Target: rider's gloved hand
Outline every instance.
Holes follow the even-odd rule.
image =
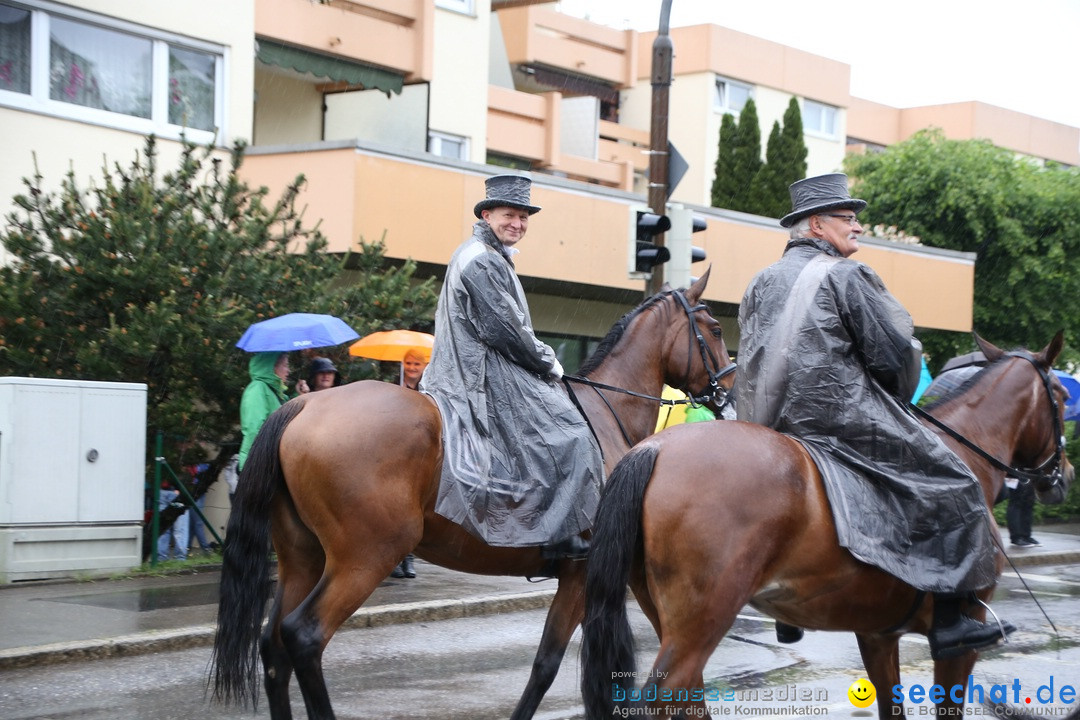
[[[558,360],[555,358],[553,367],[549,370],[544,379],[549,382],[557,382],[562,379],[564,372],[563,368]]]

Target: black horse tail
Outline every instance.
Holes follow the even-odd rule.
[[[275,491],[285,486],[278,453],[280,439],[285,429],[303,407],[303,402],[289,402],[269,416],[257,435],[239,477],[224,543],[217,620],[217,629],[211,661],[214,699],[227,704],[257,705],[259,643],[267,602],[271,593],[270,532],[270,508]]]
[[[626,610],[626,600],[631,564],[641,547],[641,518],[644,494],[652,474],[659,448],[655,443],[646,443],[631,450],[615,467],[604,490],[593,529],[586,573],[585,600],[586,604],[581,655],[583,671],[582,689],[586,715],[589,720],[605,720],[613,715],[617,702],[625,698],[619,696],[626,688],[634,688],[635,655],[634,642]]]

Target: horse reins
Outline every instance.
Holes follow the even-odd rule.
[[[1050,402],[1056,446],[1054,452],[1044,461],[1034,468],[1024,469],[1013,467],[995,457],[926,411],[913,404],[909,406],[920,417],[926,420],[963,445],[987,461],[994,467],[1005,472],[1010,476],[1030,482],[1049,479],[1051,489],[1062,480],[1062,460],[1065,442],[1058,404],[1050,385],[1050,376],[1028,355],[1020,353],[1009,353],[1008,356],[1023,359],[1031,363],[1039,374],[1047,393]]]
[[[1062,461],[1065,443],[1059,406],[1052,390],[1050,376],[1027,354],[1012,351],[1006,356],[1024,359],[1031,363],[1041,378],[1050,403],[1056,446],[1050,457],[1036,467],[1028,470],[1013,467],[996,458],[968,439],[922,409],[912,404],[910,406],[918,416],[926,420],[987,461],[994,467],[1021,481],[1032,482],[1043,479],[1050,478],[1050,489],[1059,484],[1062,479]],[[1009,556],[1003,545],[996,527],[990,526],[991,536],[1023,586],[1057,636],[1057,628]],[[1053,462],[1049,473],[1045,469]]]
[[[563,375],[563,381],[573,401],[583,416],[587,418],[570,384],[576,383],[592,387],[604,403],[615,420],[625,442],[629,447],[634,445],[617,413],[602,391],[610,391],[652,401],[662,405],[690,404],[696,406],[711,401],[723,393],[723,401],[718,408],[721,410],[730,403],[730,395],[719,385],[722,379],[736,370],[736,365],[732,362],[720,368],[720,361],[707,344],[699,328],[693,318],[694,313],[708,308],[703,302],[692,307],[680,290],[668,291],[678,299],[687,317],[689,328],[687,362],[685,377],[689,379],[693,354],[693,347],[696,340],[702,362],[709,376],[708,392],[699,396],[690,396],[684,399],[667,399],[593,381],[585,377],[570,375]]]

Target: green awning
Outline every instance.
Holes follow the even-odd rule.
[[[393,93],[401,94],[403,86],[403,76],[386,70],[354,61],[321,54],[263,39],[258,39],[256,58],[264,63],[339,82],[362,86],[366,89],[377,89],[389,95]]]

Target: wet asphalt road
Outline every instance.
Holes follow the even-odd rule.
[[[524,687],[543,622],[543,610],[339,632],[326,651],[324,666],[338,718],[481,720],[508,717]],[[174,718],[239,719],[270,717],[263,700],[257,710],[222,707],[206,700],[207,647],[134,657],[107,659],[0,672],[0,719],[54,718],[170,720]],[[772,624],[747,610],[714,654],[706,670],[709,686],[734,693],[734,700],[709,704],[716,716],[798,718],[811,706],[816,716],[876,717],[876,709],[857,710],[846,697],[847,687],[863,674],[854,636],[837,633],[809,633],[801,643],[789,646],[776,644]],[[1058,629],[1057,638],[1015,576],[1004,576],[993,608],[1020,627],[1010,644],[986,654],[976,666],[972,680],[990,693],[995,686],[1021,688],[1017,699],[1033,698],[1031,705],[1047,717],[1076,706],[1061,702],[1063,685],[1080,689],[1080,567],[1049,566],[1025,569],[1024,576]],[[581,717],[577,636],[537,717],[544,720]],[[901,643],[901,661],[906,693],[916,684],[928,687],[933,683],[932,665],[924,639],[911,636]],[[632,615],[640,650],[639,667],[646,670],[652,663],[657,641],[636,607]],[[1053,677],[1055,702],[1042,706],[1034,693],[1048,686]],[[294,683],[293,706],[297,719],[306,716]],[[813,702],[788,702],[786,698],[811,693]],[[917,716],[924,705],[908,703],[910,713]],[[761,700],[767,690],[774,700]]]

